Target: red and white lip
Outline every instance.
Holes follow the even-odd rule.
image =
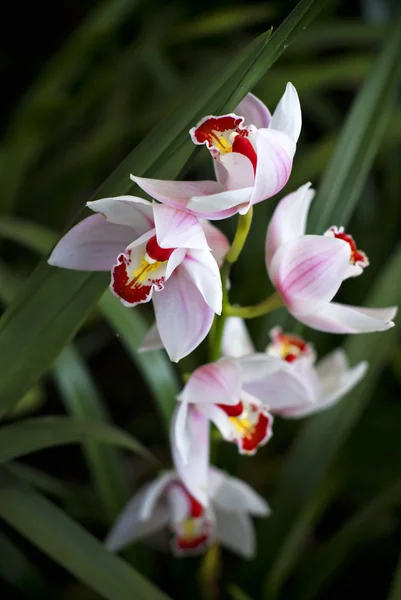
[[[271,330],[270,335],[272,341],[266,349],[267,354],[284,360],[289,363],[292,363],[296,361],[300,358],[309,358],[313,361],[315,357],[314,351],[311,345],[306,342],[303,338],[294,334],[289,334],[283,333],[281,327],[277,327]]]
[[[348,270],[347,271],[345,277],[346,278],[359,276],[368,265],[369,267],[369,260],[366,254],[362,251],[358,249],[353,236],[345,232],[343,227],[332,226],[326,231],[324,235],[338,239],[343,241],[349,245],[351,252]]]
[[[186,489],[181,483],[174,483],[167,492],[167,498],[169,506],[170,518],[170,525],[174,535],[172,542],[172,546],[174,554],[178,555],[192,555],[202,553],[211,540],[213,532],[213,519],[210,510],[201,505]]]

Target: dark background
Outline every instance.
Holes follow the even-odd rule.
[[[253,2],[203,1],[72,1],[66,2],[7,3],[3,8],[0,47],[1,98],[0,197],[1,224],[9,214],[62,233],[94,191],[127,154],[180,100],[180,89],[248,43],[255,35],[281,23],[296,3],[289,1]],[[305,122],[287,192],[311,179],[316,187],[327,164],[348,110],[382,44],[398,3],[384,0],[351,1],[332,2],[261,80],[254,92],[273,109],[289,80],[298,88]],[[305,538],[280,598],[308,600],[301,588],[326,543],[383,490],[400,482],[401,376],[401,348],[397,344],[368,406],[329,473],[327,501]],[[77,345],[113,421],[133,433],[169,466],[168,449],[154,405],[141,375],[107,324],[95,312],[78,336]],[[371,259],[371,266],[361,279],[343,286],[341,301],[360,304],[398,242],[401,222],[401,178],[400,163],[401,115],[399,106],[391,119],[351,225],[353,234]],[[342,560],[341,545],[326,560],[339,561],[332,577],[313,598],[363,597],[386,598],[401,545],[400,491],[398,500],[367,522],[352,552]],[[224,552],[221,565],[213,565],[212,585],[202,559],[177,560],[138,544],[126,558],[174,598],[243,598],[229,586],[235,583],[254,599],[263,598],[261,570]],[[83,454],[76,446],[37,453],[23,463],[57,478],[71,488],[73,498],[55,500],[99,537],[103,537],[109,525],[94,496]],[[4,525],[3,529],[47,582],[46,590],[22,570],[0,569],[2,598],[92,599],[97,596]],[[217,443],[217,463],[248,481],[268,499],[299,423],[276,422],[274,440],[251,460],[237,457],[233,447]],[[274,203],[258,205],[254,225],[244,253],[233,274],[232,300],[247,304],[261,300],[269,289],[262,250],[268,219]],[[6,305],[12,292],[36,265],[39,256],[13,240],[2,239],[0,269],[2,304]],[[66,402],[51,375],[32,390],[15,416],[66,413]],[[131,491],[151,475],[141,459],[126,455],[124,464]],[[264,349],[274,317],[249,324],[258,349]],[[205,178],[211,172],[206,153],[199,153],[188,175]],[[338,338],[307,332],[322,354],[340,342]],[[232,222],[220,224],[232,236]],[[259,561],[268,542],[259,545]],[[290,327],[281,310],[277,317]],[[203,359],[202,347],[194,358]],[[184,365],[192,366],[192,357]]]

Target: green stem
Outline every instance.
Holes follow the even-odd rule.
[[[251,206],[246,214],[239,217],[237,228],[233,242],[230,249],[227,254],[225,258],[226,262],[232,264],[236,262],[243,248],[245,243],[251,226],[253,214],[253,207]],[[224,287],[224,281],[223,284]]]
[[[244,307],[238,307],[227,305],[224,308],[224,316],[235,316],[240,317],[244,319],[248,319],[257,317],[262,316],[284,305],[277,292],[256,305]]]

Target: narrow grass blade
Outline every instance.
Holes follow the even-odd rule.
[[[75,418],[100,423],[107,423],[109,419],[98,392],[85,365],[76,349],[70,344],[56,360],[53,371],[56,381],[68,412]],[[116,517],[128,498],[128,492],[120,455],[115,449],[97,443],[89,439],[83,445],[86,458],[97,495],[111,522]]]
[[[400,558],[396,568],[395,573],[393,580],[391,584],[390,591],[387,600],[401,600],[401,558]]]
[[[21,591],[27,597],[46,598],[49,585],[42,577],[40,573],[19,548],[7,535],[0,530],[0,578]]]
[[[0,428],[0,462],[5,462],[36,451],[60,445],[93,441],[119,446],[138,454],[155,466],[159,464],[151,453],[129,434],[115,427],[96,422],[78,420],[67,417],[37,417],[6,425]]]
[[[95,538],[62,511],[42,496],[10,474],[6,469],[2,468],[0,472],[0,515],[6,522],[74,576],[107,600],[131,600],[137,598],[143,600],[168,600],[168,596],[154,586],[135,570],[122,560],[112,554]]]
[[[46,370],[63,347],[74,335],[107,285],[108,276],[97,274],[69,272],[52,268],[43,262],[35,271],[14,303],[0,321],[0,354],[2,358],[2,375],[0,379],[0,414],[5,415]],[[219,110],[232,109],[253,86],[324,5],[327,0],[302,0],[269,41],[269,32],[261,36],[238,54],[223,71],[199,83],[189,96],[184,98],[181,107],[154,130],[120,166],[98,191],[96,197],[123,194],[130,190],[129,174],[132,170],[138,175],[176,177],[193,150],[187,131],[203,115]]]
[[[400,14],[363,88],[357,97],[350,111],[331,160],[319,187],[317,196],[313,203],[309,223],[310,231],[320,233],[333,224],[346,226],[356,205],[391,114],[394,109],[399,77],[399,59],[401,51],[401,14]]]

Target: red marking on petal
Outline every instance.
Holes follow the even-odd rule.
[[[117,295],[129,304],[135,304],[148,301],[152,286],[139,284],[136,280],[130,281],[129,280],[127,269],[127,265],[129,262],[129,256],[122,254],[118,256],[118,264],[113,269],[111,286],[116,295]]]
[[[362,251],[358,250],[356,243],[352,235],[345,233],[342,227],[340,229],[334,226],[329,229],[333,234],[335,238],[340,239],[349,244],[351,252],[350,264],[359,264],[361,267],[365,267],[369,265],[369,261],[367,255]]]
[[[193,497],[189,494],[188,495],[190,502],[190,513],[193,518],[198,518],[202,516],[204,512],[204,509],[202,505]]]
[[[181,537],[176,537],[176,543],[179,550],[183,551],[196,549],[202,547],[208,540],[210,536],[204,534],[192,539]]]
[[[257,155],[255,150],[249,139],[246,138],[239,135],[237,135],[234,140],[232,147],[233,152],[239,153],[247,157],[251,162],[253,166],[254,171],[256,174],[257,159]]]
[[[241,447],[244,452],[254,453],[258,447],[266,441],[268,437],[271,421],[271,417],[263,412],[260,412],[259,417],[257,423],[253,426],[251,435],[246,436],[241,439]]]
[[[279,342],[284,345],[293,346],[299,349],[301,353],[306,351],[308,348],[308,344],[300,337],[295,335],[279,333],[277,337]]]
[[[193,133],[194,137],[199,144],[207,142],[213,146],[215,142],[215,136],[214,132],[222,133],[228,131],[235,131],[241,135],[247,135],[247,131],[244,129],[240,129],[240,126],[243,121],[243,117],[235,117],[231,115],[217,117],[212,116],[203,121],[194,129]]]
[[[168,260],[175,249],[176,248],[162,248],[158,245],[157,241],[156,236],[153,236],[147,243],[146,247],[146,251],[149,256],[156,261],[160,262],[164,262]]]
[[[294,362],[297,358],[297,356],[293,354],[289,354],[285,356],[285,361],[290,363]]]
[[[243,411],[243,406],[242,402],[237,403],[239,404],[233,405],[229,405],[217,404],[217,406],[223,410],[229,417],[236,417],[240,415]]]

